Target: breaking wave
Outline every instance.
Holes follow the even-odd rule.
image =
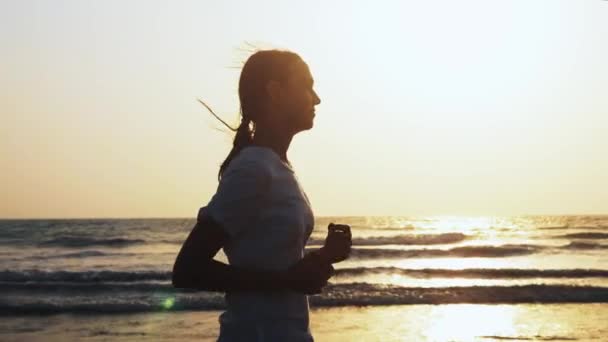
[[[407,235],[385,236],[379,236],[360,238],[356,237],[352,239],[353,245],[364,245],[368,246],[375,245],[424,245],[445,244],[461,242],[468,238],[467,235],[460,233],[446,233],[442,234],[423,234],[417,235],[413,234]],[[308,243],[310,245],[322,245],[325,239],[319,239],[311,238]]]
[[[309,297],[312,307],[366,306],[416,304],[482,303],[608,303],[608,287],[544,285],[446,287],[438,288],[414,288],[361,283],[327,285],[322,294]],[[34,315],[64,313],[127,313],[195,310],[220,310],[225,309],[223,294],[212,292],[182,293],[178,291],[165,291],[161,295],[137,296],[104,295],[76,296],[60,301],[53,297],[42,297],[23,303],[12,302],[7,299],[0,299],[0,315]]]
[[[387,258],[385,259],[406,258],[418,258],[441,257],[503,257],[529,255],[537,252],[544,248],[539,246],[525,245],[505,245],[501,246],[473,246],[459,247],[448,249],[419,249],[413,250],[391,249],[383,249],[379,248],[373,249],[352,248],[350,258],[368,259]]]
[[[608,239],[608,233],[587,232],[584,232],[580,233],[574,233],[562,235],[558,236],[558,238],[563,238],[584,239]]]
[[[104,239],[97,238],[77,237],[71,237],[68,236],[56,238],[39,243],[40,246],[49,246],[72,247],[100,246],[108,246],[115,247],[126,246],[136,244],[144,243],[147,241],[140,239],[112,238]]]

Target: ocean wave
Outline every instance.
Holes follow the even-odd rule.
[[[33,269],[33,270],[12,271],[8,270],[0,271],[0,281],[5,282],[90,282],[122,282],[145,281],[157,281],[170,280],[172,272],[168,271],[133,271],[135,272],[103,270],[105,271],[85,271],[81,272],[73,271],[49,271]]]
[[[336,269],[336,276],[353,276],[371,274],[397,274],[414,278],[464,278],[487,279],[507,278],[508,279],[533,278],[580,278],[603,277],[608,277],[608,270],[590,269],[406,269],[394,267],[358,267],[350,268]]]
[[[559,247],[564,249],[583,250],[606,249],[608,249],[608,245],[595,243],[587,242],[573,241],[575,242],[572,242],[567,245],[561,247]]]
[[[383,249],[379,248],[371,249],[352,248],[350,258],[369,259],[385,258],[389,259],[402,258],[421,258],[444,257],[488,257],[492,258],[499,257],[520,256],[533,254],[544,248],[540,246],[526,245],[505,245],[501,246],[473,246],[459,247],[448,249],[419,249],[413,250],[391,249]],[[309,251],[315,250],[311,248],[306,250]]]
[[[528,341],[526,340],[535,341],[575,341],[579,339],[567,336],[551,335],[546,336],[538,335],[532,335],[528,336],[522,335],[509,336],[497,335],[487,335],[483,336],[478,336],[485,339],[499,340],[503,340]]]
[[[374,245],[386,245],[390,244],[395,245],[423,245],[446,244],[460,242],[468,238],[467,235],[460,233],[446,233],[442,234],[399,235],[395,236],[377,236],[361,238],[356,237],[352,239],[353,245],[365,245],[369,246]],[[308,245],[322,245],[324,242],[324,238],[322,239],[311,238],[308,242]]]
[[[608,287],[544,285],[447,287],[437,288],[414,288],[363,283],[350,283],[348,284],[331,284],[325,287],[322,294],[309,297],[311,307],[369,306],[415,304],[480,303],[597,303],[608,303]],[[20,302],[16,299],[0,299],[0,315],[18,315],[68,313],[122,313],[197,310],[221,310],[226,308],[222,293],[201,292],[195,293],[178,293],[166,292],[161,295],[145,296],[132,296],[128,295],[68,297],[64,300],[59,300],[55,297],[28,298],[28,302]]]
[[[114,238],[109,238],[105,239],[99,238],[75,237],[66,236],[64,237],[60,237],[45,241],[39,243],[39,246],[49,246],[72,247],[100,246],[118,247],[136,244],[144,243],[147,241],[140,239]]]
[[[410,224],[403,226],[367,226],[351,227],[354,228],[365,229],[378,230],[383,231],[381,230],[390,231],[395,231],[412,230],[417,228],[413,225]]]
[[[186,297],[182,298],[176,303],[169,308],[166,302],[151,299],[134,302],[127,301],[113,302],[109,300],[105,302],[101,301],[85,303],[59,303],[51,301],[44,301],[32,303],[4,303],[0,300],[0,316],[31,315],[46,315],[66,313],[91,314],[116,314],[139,313],[157,312],[203,310],[221,310],[225,309],[225,304],[222,296],[218,296],[214,298],[210,298],[206,296],[201,298],[193,297]]]
[[[30,270],[18,271],[0,271],[0,288],[7,289],[46,289],[50,287],[69,289],[78,289],[94,291],[101,291],[110,289],[143,291],[154,290],[164,290],[172,287],[170,283],[172,273],[168,271],[135,271],[131,272],[111,271],[87,271],[83,272]],[[575,278],[608,277],[608,270],[594,269],[455,269],[406,269],[395,267],[357,267],[353,268],[336,268],[336,277],[384,273],[389,274],[396,274],[416,278],[475,278],[484,279],[507,278]]]
[[[549,303],[584,302],[608,302],[608,288],[604,287],[553,285],[492,286],[449,287],[439,288],[413,288],[365,283],[352,283],[348,284],[333,284],[326,287],[322,296],[313,296],[310,304],[322,306],[359,305],[423,304],[466,303],[528,303],[532,302]]]
[[[597,225],[595,226],[577,226],[569,227],[569,229],[573,229],[588,230],[608,230],[608,226],[604,225]]]
[[[558,230],[569,229],[569,225],[565,224],[567,225],[555,226],[544,226],[538,227],[535,229],[544,230]],[[573,227],[572,229],[574,229]]]
[[[567,225],[555,226],[549,226],[537,227],[537,229],[542,230],[608,230],[608,226],[603,225],[593,226],[572,226],[565,224]]]
[[[50,259],[73,258],[96,257],[129,257],[139,255],[136,253],[113,253],[94,250],[87,250],[78,252],[70,253],[58,254],[46,255],[35,255],[26,257],[23,259],[30,260],[43,260]]]
[[[448,249],[434,249],[430,248],[422,249],[399,249],[377,248],[370,249],[366,248],[352,248],[350,257],[360,259],[373,259],[384,258],[388,259],[411,258],[426,258],[447,257],[466,258],[473,257],[494,258],[529,255],[545,251],[574,250],[591,250],[608,249],[608,245],[586,242],[572,242],[562,246],[547,246],[523,244],[509,244],[497,246],[488,245],[455,247]],[[308,248],[307,251],[315,250],[315,248]]]
[[[556,237],[558,238],[563,238],[584,239],[608,239],[608,233],[587,232],[584,232],[580,233],[575,233],[560,235]]]
[[[115,283],[109,282],[24,282],[0,282],[0,289],[4,293],[11,292],[26,292],[30,295],[35,292],[41,292],[59,294],[63,294],[67,296],[74,295],[81,293],[86,293],[109,292],[114,293],[135,292],[139,293],[150,292],[196,292],[199,290],[193,289],[177,289],[169,282],[160,283],[148,282],[119,282]]]

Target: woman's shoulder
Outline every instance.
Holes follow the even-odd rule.
[[[247,146],[241,150],[233,160],[235,162],[238,164],[259,165],[261,167],[267,166],[271,165],[274,160],[273,156],[274,152],[267,148],[256,146]]]
[[[238,170],[245,170],[252,173],[256,173],[261,175],[270,176],[273,172],[273,159],[272,152],[265,148],[254,146],[249,146],[242,149],[229,164],[228,168],[226,169],[226,173]]]

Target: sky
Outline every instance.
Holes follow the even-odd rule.
[[[317,216],[404,215],[563,215],[608,214],[608,0],[342,1],[62,1],[0,0],[0,218],[194,217],[217,190],[217,169],[231,148],[232,135],[195,100],[200,97],[228,122],[238,123],[237,85],[240,67],[254,49],[278,48],[298,52],[310,67],[321,100],[313,129],[296,135],[287,153]]]

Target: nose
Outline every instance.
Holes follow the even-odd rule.
[[[313,91],[313,99],[314,105],[317,105],[321,103],[321,100],[316,92],[317,91]]]

